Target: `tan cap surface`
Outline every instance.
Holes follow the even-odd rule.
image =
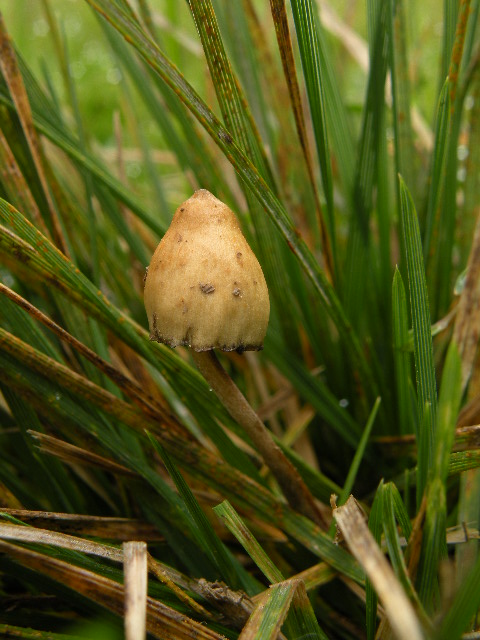
[[[206,189],[197,191],[177,209],[170,226],[154,254],[146,277],[144,299],[152,339],[172,346],[187,345],[199,352],[216,348],[224,350],[258,350],[262,348],[269,318],[270,306],[267,286],[261,267],[243,235],[234,213]]]

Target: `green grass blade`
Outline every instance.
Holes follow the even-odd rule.
[[[228,501],[224,501],[212,509],[223,521],[229,530],[237,539],[270,583],[276,583],[284,581],[284,577],[280,571],[271,560],[248,528]]]
[[[273,585],[267,590],[253,611],[239,638],[242,640],[274,640],[278,635],[287,615],[298,585],[298,581],[286,581],[281,583]]]
[[[320,35],[318,29],[318,20],[315,15],[315,8],[312,0],[292,0],[291,4],[308,98],[321,174],[324,194],[326,202],[326,219],[333,255],[336,255],[336,234],[334,217],[332,172],[327,129],[326,100],[324,88],[323,69],[320,61],[321,57]]]
[[[424,490],[423,482],[433,463],[433,452],[436,424],[437,398],[431,329],[431,323],[426,281],[419,227],[414,205],[409,192],[402,178],[400,178],[401,217],[408,275],[414,342],[414,349],[418,402],[418,411],[420,428],[418,442],[419,449],[422,453],[418,460],[418,464],[421,481],[417,487],[417,504],[419,504]],[[426,412],[425,408],[427,405],[431,408]]]
[[[398,413],[399,432],[405,434],[411,432],[412,426],[418,434],[418,429],[411,403],[411,370],[410,355],[406,346],[409,340],[408,327],[408,316],[405,290],[400,272],[397,267],[394,276],[392,290],[393,339],[397,400],[396,405]]]
[[[447,514],[446,483],[449,467],[450,457],[455,431],[455,426],[462,394],[461,379],[461,363],[455,343],[453,341],[450,345],[442,377],[438,410],[438,423],[434,443],[435,448],[433,462],[430,472],[430,477],[427,488],[427,503],[422,550],[418,575],[418,593],[428,612],[432,609],[437,577],[438,564],[440,560],[446,553],[446,542],[445,535]]]
[[[273,174],[264,151],[262,143],[238,81],[234,74],[224,47],[214,9],[211,0],[201,2],[197,0],[189,0],[189,5],[195,20],[196,25],[201,38],[205,54],[226,128],[234,135],[240,147],[244,152],[250,158],[262,177],[273,191],[275,191]]]
[[[354,200],[356,207],[355,221],[364,243],[368,242],[369,234],[368,223],[373,204],[373,192],[380,137],[383,132],[384,112],[385,108],[384,91],[388,60],[386,44],[389,32],[385,29],[387,17],[387,3],[380,3],[378,7],[376,2],[368,2],[369,19],[372,23],[372,28],[370,48],[370,68],[366,98],[362,122],[361,138],[359,146],[357,170],[354,188]]]
[[[284,578],[280,570],[276,567],[228,501],[225,501],[213,509],[223,520],[228,528],[242,545],[255,563],[270,582],[275,583],[282,582]],[[303,584],[298,584],[299,591],[294,599],[291,614],[287,621],[288,637],[307,637],[327,639],[317,622]]]
[[[406,37],[407,31],[406,14],[406,3],[401,1],[390,2],[389,13],[389,37],[392,86],[392,97],[393,119],[395,134],[395,147],[396,171],[403,176],[407,184],[412,186],[415,194],[417,190],[417,155],[414,150],[411,123],[411,106],[409,74],[408,72],[409,66]]]
[[[408,540],[411,530],[411,524],[400,496],[396,487],[391,482],[383,486],[383,525],[385,540],[392,565],[395,572],[407,594],[410,600],[415,603],[417,614],[422,614],[422,618],[426,621],[426,616],[422,609],[419,598],[409,577],[404,557],[400,543],[397,526],[396,513],[400,512],[403,522],[403,532],[406,539]]]
[[[370,304],[380,305],[381,296],[378,292],[378,273],[376,256],[373,250],[370,229],[370,221],[374,204],[374,195],[377,179],[379,158],[383,146],[382,138],[385,134],[385,102],[384,91],[388,59],[387,51],[388,33],[386,26],[388,3],[382,3],[378,6],[373,2],[368,4],[368,16],[372,26],[370,49],[370,66],[366,98],[363,110],[360,138],[357,153],[357,161],[352,194],[353,214],[350,219],[346,263],[346,282],[345,291],[347,312],[351,318],[357,317],[356,311],[366,297],[370,299]]]
[[[441,195],[443,191],[444,172],[447,142],[450,123],[449,85],[447,79],[443,86],[439,97],[435,122],[435,142],[430,173],[428,196],[425,215],[423,241],[424,255],[424,260],[428,263],[433,233]]]
[[[257,591],[256,583],[243,569],[236,559],[222,542],[216,533],[198,502],[171,458],[166,451],[149,432],[148,437],[155,451],[159,454],[176,486],[190,516],[196,530],[195,540],[209,557],[223,578],[233,588],[241,587],[251,594]]]
[[[381,399],[377,398],[371,412],[357,448],[341,493],[337,504],[340,506],[345,502],[352,491],[359,468],[366,449],[375,420],[381,403]]]
[[[450,64],[448,72],[451,114],[449,135],[447,147],[445,169],[445,186],[439,225],[438,244],[436,248],[436,274],[435,289],[437,293],[435,309],[438,315],[445,312],[448,306],[452,284],[452,258],[455,239],[455,234],[457,207],[456,193],[457,187],[457,171],[458,163],[457,150],[462,121],[462,112],[465,95],[465,87],[460,91],[459,77],[462,61],[463,51],[469,18],[470,0],[460,0],[455,33],[455,38],[451,52]]]

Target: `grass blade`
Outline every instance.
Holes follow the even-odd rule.
[[[409,192],[402,178],[400,176],[400,192],[403,235],[405,247],[409,285],[414,343],[414,349],[418,402],[418,412],[420,428],[418,442],[419,451],[423,452],[418,461],[419,475],[420,480],[417,485],[417,504],[419,505],[425,486],[426,477],[433,464],[433,454],[436,424],[437,396],[431,332],[431,324],[426,281],[419,227],[413,202]],[[429,410],[425,409],[428,404]]]
[[[428,611],[432,611],[439,561],[446,553],[446,542],[445,535],[447,516],[446,481],[449,472],[450,454],[454,438],[456,422],[462,393],[461,386],[461,364],[456,345],[452,342],[449,349],[442,378],[438,411],[438,424],[434,442],[434,456],[426,492],[427,498],[427,504],[421,557],[417,579],[419,596]]]

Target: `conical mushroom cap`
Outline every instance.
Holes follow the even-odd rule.
[[[197,191],[177,209],[170,226],[154,253],[145,281],[144,300],[149,322],[151,339],[176,347],[180,345],[190,346],[198,352],[217,348],[227,351],[261,350],[268,323],[270,308],[268,291],[262,269],[244,237],[234,213],[206,189]]]

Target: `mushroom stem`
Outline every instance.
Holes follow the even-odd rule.
[[[297,470],[274,441],[270,433],[223,367],[213,349],[206,351],[192,351],[192,355],[199,370],[230,414],[245,431],[276,479],[291,507],[314,521],[321,526],[325,528],[325,522],[309,490]]]

